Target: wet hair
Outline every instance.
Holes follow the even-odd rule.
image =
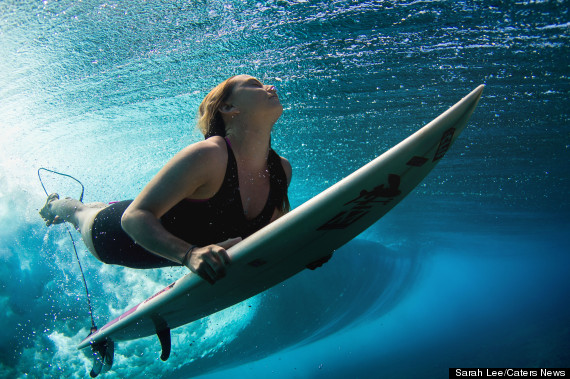
[[[209,92],[203,100],[199,107],[198,123],[198,127],[206,139],[215,136],[220,136],[224,137],[226,135],[225,124],[221,113],[219,110],[222,105],[231,95],[236,83],[233,76],[222,82]]]

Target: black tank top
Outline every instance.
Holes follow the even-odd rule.
[[[287,198],[287,179],[279,157],[271,148],[268,158],[268,167],[270,175],[270,189],[267,201],[261,213],[251,221],[246,218],[240,196],[237,163],[229,142],[226,140],[228,159],[224,181],[218,192],[210,199],[203,201],[185,199],[178,203],[161,218],[161,223],[169,232],[191,244],[201,246],[223,242],[229,238],[238,237],[246,238],[269,223],[276,208],[281,208],[283,203]],[[120,223],[122,215],[133,200],[128,200],[113,204],[102,210],[94,220],[92,238],[93,244],[100,259],[107,264],[117,264],[134,268],[152,268],[178,265],[173,262],[147,251],[131,239],[123,230]]]
[[[210,199],[203,201],[185,199],[180,202],[164,215],[161,219],[163,226],[174,235],[189,242],[200,246],[222,242],[229,238],[238,237],[246,238],[269,223],[276,208],[280,208],[287,194],[287,179],[281,163],[280,157],[271,149],[268,158],[268,167],[270,175],[270,188],[267,201],[261,213],[255,218],[250,220],[246,218],[240,194],[237,163],[229,142],[226,140],[228,155],[227,167],[223,184],[217,193]]]

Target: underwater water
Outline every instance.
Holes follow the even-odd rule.
[[[425,181],[387,216],[337,252],[329,263],[315,271],[306,271],[252,299],[173,331],[173,355],[162,363],[157,337],[116,343],[114,366],[106,377],[222,378],[231,377],[311,378],[446,378],[450,367],[570,367],[570,100],[569,59],[570,17],[567,1],[495,0],[467,1],[333,1],[279,0],[272,1],[6,0],[0,1],[0,357],[0,378],[87,377],[92,364],[89,351],[78,351],[75,346],[89,333],[90,321],[83,284],[66,229],[60,225],[46,228],[37,213],[46,200],[36,172],[41,166],[75,176],[85,184],[85,201],[107,202],[135,197],[152,176],[180,149],[202,138],[195,126],[197,106],[209,90],[232,74],[247,73],[277,87],[285,110],[273,133],[272,146],[294,166],[289,196],[294,208],[407,137],[482,83],[487,86],[467,129]],[[90,291],[96,324],[100,326],[185,274],[185,269],[136,270],[100,264],[79,241],[78,250]],[[68,178],[44,174],[47,190],[76,198],[82,188]]]

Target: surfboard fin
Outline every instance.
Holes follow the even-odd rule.
[[[92,348],[94,359],[94,364],[92,369],[90,373],[90,377],[94,378],[98,376],[101,372],[106,372],[112,367],[114,355],[114,344],[113,340],[109,339],[104,339],[106,340],[96,343],[92,344]]]
[[[171,352],[171,337],[170,328],[166,327],[165,328],[158,330],[157,331],[157,335],[159,339],[161,346],[162,350],[161,355],[160,357],[162,361],[166,361],[169,357]]]
[[[160,357],[162,361],[166,361],[169,357],[171,352],[171,330],[164,319],[158,315],[153,315],[152,319],[155,326],[156,333],[159,339],[161,346],[162,351]]]

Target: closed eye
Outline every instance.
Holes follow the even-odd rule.
[[[261,88],[263,88],[263,85],[259,80],[255,79],[249,79],[246,83],[249,85]]]

